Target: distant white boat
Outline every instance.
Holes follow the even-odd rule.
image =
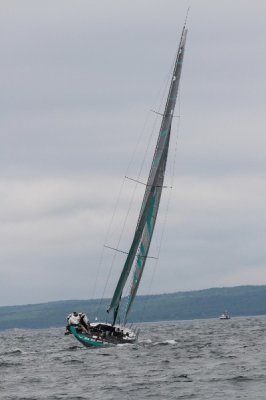
[[[219,318],[220,319],[225,320],[226,319],[230,319],[231,318],[227,311],[226,311],[224,312],[223,312]]]

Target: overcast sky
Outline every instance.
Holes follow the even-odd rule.
[[[173,189],[165,189],[151,256],[157,255],[169,194],[170,204],[158,263],[152,259],[148,261],[139,294],[159,293],[248,284],[266,284],[266,212],[265,208],[266,188],[265,80],[266,62],[266,4],[265,0],[244,1],[180,0],[45,0],[3,0],[0,4],[0,129],[1,141],[0,174],[0,283],[0,306],[58,300],[110,296],[124,260],[124,255],[117,254],[108,284],[106,284],[114,252],[106,249],[101,259],[103,244],[116,246],[135,184],[123,178],[125,174],[137,179],[138,171],[156,116],[150,109],[158,109],[177,47],[187,8],[190,4],[188,35],[180,89],[180,125],[175,118],[171,147],[173,151],[178,133]],[[126,251],[133,233],[143,190],[142,184],[138,186],[119,248]],[[157,122],[141,177],[142,182],[147,178],[147,169],[157,132]],[[171,172],[175,152],[171,152],[166,184],[172,185]],[[118,197],[114,221],[108,230]],[[98,279],[94,290],[97,271]]]

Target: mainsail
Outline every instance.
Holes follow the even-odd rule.
[[[175,108],[181,72],[184,53],[187,30],[184,26],[182,33],[168,95],[162,120],[156,147],[143,200],[136,229],[130,249],[108,310],[114,310],[114,314],[113,325],[115,322],[123,290],[134,262],[136,260],[131,287],[125,314],[125,323],[127,316],[135,297],[145,265],[149,250],[156,221],[162,191],[167,160],[173,114]]]

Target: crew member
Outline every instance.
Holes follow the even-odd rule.
[[[80,323],[86,332],[90,329],[90,325],[87,315],[83,313],[79,313],[78,316],[79,314]]]

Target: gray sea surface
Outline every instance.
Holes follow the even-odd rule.
[[[64,329],[53,328],[38,330],[9,330],[0,332],[0,399],[8,400],[65,399],[91,399],[95,400],[132,399],[195,399],[200,400],[215,399],[266,399],[266,316],[238,318],[223,321],[218,319],[164,322],[140,325],[141,331],[138,344],[88,349],[79,344],[72,336],[64,336]]]

